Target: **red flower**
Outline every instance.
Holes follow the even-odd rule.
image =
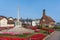
[[[38,28],[36,27],[31,27],[32,30],[36,30]]]
[[[8,37],[4,37],[4,38],[1,39],[3,40],[10,40],[12,39]]]
[[[12,40],[22,40],[19,38],[12,38]]]
[[[4,37],[0,36],[0,40],[4,39],[2,38]]]
[[[54,32],[54,29],[50,29],[49,31],[50,33]]]
[[[26,38],[17,38],[5,37],[0,37],[0,40],[29,40]]]
[[[30,37],[31,40],[39,40],[37,39],[41,40],[47,35],[41,34],[36,34]]]

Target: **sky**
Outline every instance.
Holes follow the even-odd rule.
[[[47,10],[46,11],[46,15],[50,16],[52,18],[57,22],[60,22],[60,0],[0,0],[0,15],[7,16],[5,17],[10,17],[17,18],[18,9],[18,5],[20,9],[20,19],[21,17],[25,19],[27,18],[31,19],[29,18],[34,19],[40,19],[42,16],[43,9]]]

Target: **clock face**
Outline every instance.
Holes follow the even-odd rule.
[[[43,22],[45,22],[45,19],[43,19]]]

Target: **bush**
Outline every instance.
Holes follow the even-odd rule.
[[[54,27],[54,29],[57,29],[57,27]]]
[[[54,29],[60,29],[60,26],[56,26],[58,27],[54,27]]]
[[[47,28],[50,26],[45,26]]]
[[[38,29],[41,29],[42,27],[43,26],[37,25]]]

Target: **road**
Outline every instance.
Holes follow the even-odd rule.
[[[60,31],[56,31],[53,35],[49,35],[51,36],[46,39],[47,40],[60,40]]]

